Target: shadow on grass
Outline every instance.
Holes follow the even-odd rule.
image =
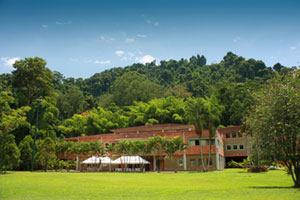
[[[285,186],[253,186],[248,188],[257,189],[298,189],[300,188],[296,188],[292,186],[287,187]]]
[[[5,172],[7,173],[0,172],[0,175],[9,175],[14,173],[12,172]]]

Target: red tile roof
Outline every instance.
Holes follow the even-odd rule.
[[[192,130],[190,131],[194,130],[194,126],[193,125],[177,124],[158,124],[160,125],[155,125],[139,126],[126,128],[116,129],[111,130],[112,132],[117,133],[131,133],[139,131],[140,132],[151,132],[160,131],[160,133],[163,129],[165,131],[172,130],[185,130],[187,131]]]
[[[220,128],[217,130],[221,133],[226,133],[237,132],[241,130],[241,126],[234,126],[230,127]]]

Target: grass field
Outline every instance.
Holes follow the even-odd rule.
[[[84,199],[170,199],[174,200],[181,199],[206,199],[204,200],[219,199],[225,200],[234,199],[245,199],[249,200],[260,199],[267,199],[300,200],[300,190],[292,188],[293,183],[290,177],[282,170],[276,170],[265,173],[248,173],[241,169],[228,169],[223,171],[218,171],[206,173],[192,172],[170,173],[87,173],[43,172],[11,172],[5,175],[0,175],[0,199],[20,200],[73,199],[83,200]]]

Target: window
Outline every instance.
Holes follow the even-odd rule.
[[[201,142],[201,145],[208,145],[208,140],[203,139],[199,142]]]
[[[236,133],[232,133],[232,138],[236,138],[237,137]]]
[[[202,166],[202,162],[201,159],[198,159],[198,165],[201,166]]]
[[[231,148],[232,150],[231,145],[227,145],[226,148],[227,150],[231,150]]]
[[[210,163],[209,164],[212,165],[212,159],[210,159]],[[208,164],[208,158],[207,157],[206,163]]]
[[[189,140],[189,146],[195,146],[195,140]]]
[[[200,139],[202,140],[196,139],[190,139],[188,143],[190,147],[191,146],[199,146],[201,142],[201,145],[209,145],[209,140],[207,139]],[[215,140],[213,138],[211,141],[211,145],[214,145],[215,144]]]
[[[233,150],[237,150],[238,149],[238,145],[233,145]]]
[[[178,164],[179,166],[183,165],[183,160],[181,159],[178,160]]]
[[[191,167],[195,167],[196,165],[196,160],[192,159],[194,160],[190,160],[190,165]]]
[[[239,149],[242,150],[244,149],[244,145],[242,143],[240,146],[239,144]]]
[[[228,133],[226,133],[226,138],[230,138],[230,134]]]
[[[199,146],[199,139],[192,139],[190,140],[189,141],[189,146]]]
[[[242,136],[242,134],[240,133],[238,133],[238,137],[241,138]]]

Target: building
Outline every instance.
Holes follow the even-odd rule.
[[[147,170],[154,171],[158,169],[161,170],[201,170],[202,166],[200,156],[200,151],[199,144],[202,145],[203,156],[205,165],[210,162],[210,167],[209,170],[224,170],[227,161],[234,160],[238,161],[247,157],[247,137],[239,133],[240,129],[240,126],[236,126],[227,128],[222,128],[217,130],[215,136],[211,141],[211,159],[208,161],[209,153],[209,134],[208,130],[203,130],[202,136],[201,140],[197,135],[193,125],[173,124],[161,124],[157,125],[141,126],[111,130],[112,133],[87,136],[82,136],[71,138],[67,138],[68,141],[87,142],[98,141],[102,143],[105,147],[109,144],[115,144],[122,140],[147,140],[151,137],[160,136],[171,138],[177,136],[181,137],[187,145],[185,151],[177,151],[174,155],[172,159],[164,159],[165,155],[148,155],[143,157],[151,163],[147,169]]]

